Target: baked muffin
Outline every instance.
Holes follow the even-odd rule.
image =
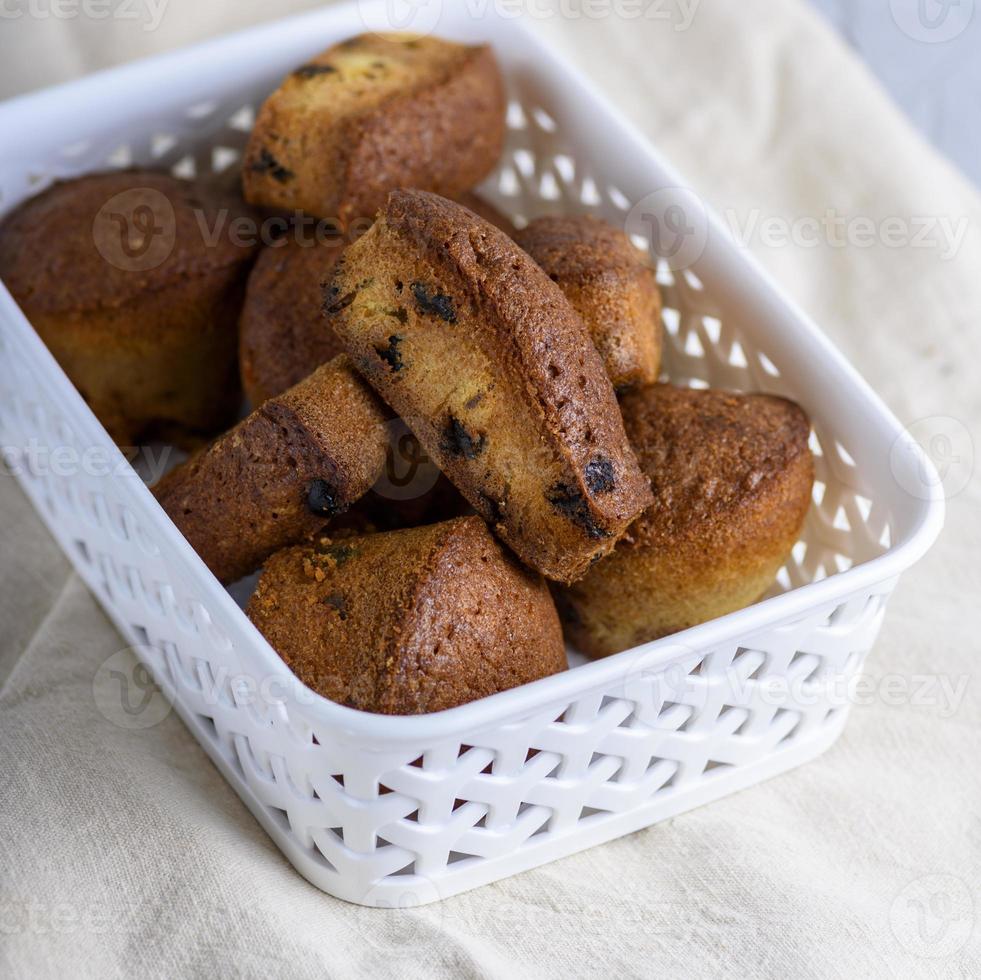
[[[260,254],[250,275],[239,325],[239,362],[243,386],[252,406],[256,407],[306,378],[319,366],[342,352],[342,346],[324,320],[322,312],[322,283],[343,250],[341,245],[302,242],[293,236],[287,236],[282,242],[265,248]]]
[[[240,204],[168,175],[134,170],[97,174],[55,184],[11,213],[0,227],[0,276],[58,362],[117,443],[132,445],[150,429],[197,434],[213,433],[233,421],[240,399],[236,360],[238,316],[246,277],[255,250],[219,233],[213,242],[200,229],[220,227],[219,211],[226,208],[225,223],[242,213]]]
[[[356,709],[386,714],[418,714],[446,709],[562,671],[567,665],[560,625],[549,591],[541,577],[521,566],[492,536],[481,519],[468,517],[425,527],[322,542],[313,547],[294,547],[276,554],[267,563],[247,610],[249,617],[300,680],[325,697]]]
[[[602,358],[608,374],[618,392],[656,382],[659,376],[662,340],[661,297],[654,270],[625,234],[604,221],[590,216],[544,217],[532,221],[515,239],[560,287],[584,321]]]
[[[649,487],[628,444],[613,389],[586,329],[556,284],[505,234],[461,206],[428,192],[396,190],[373,227],[344,253],[325,296],[325,312],[358,369],[411,428],[432,459],[476,509],[527,564],[554,580],[572,582],[583,575],[591,563],[610,551],[629,524],[651,502]]]
[[[347,358],[341,355],[286,392],[270,400],[206,449],[164,477],[152,491],[170,518],[221,582],[231,583],[257,569],[270,554],[319,532],[330,518],[342,513],[371,487],[383,467],[388,442],[385,424],[389,414],[352,368]]]
[[[558,598],[572,642],[591,657],[612,654],[713,619],[753,603],[767,590],[798,538],[811,500],[814,462],[808,445],[810,422],[801,407],[778,397],[679,388],[661,384],[626,395],[622,405],[627,431],[654,491],[654,502],[634,524],[614,552]]]
[[[322,310],[322,285],[345,246],[332,238],[318,243],[310,235],[302,239],[288,234],[283,240],[262,250],[250,274],[239,326],[239,352],[241,377],[246,394],[254,407],[287,389],[309,375],[315,368],[340,353],[342,348],[334,333],[325,323]],[[468,192],[457,198],[462,204],[509,234],[515,233],[514,227],[504,215],[476,194]]]
[[[452,198],[475,214],[496,227],[513,239],[518,233],[517,229],[509,218],[484,198],[474,192],[466,192]]]
[[[503,146],[506,102],[501,75],[489,46],[469,46],[408,34],[366,34],[335,45],[294,71],[262,105],[247,148],[243,172],[245,198],[252,203],[304,211],[348,226],[358,218],[372,218],[390,190],[402,186],[428,189],[453,197],[476,185],[493,169]]]

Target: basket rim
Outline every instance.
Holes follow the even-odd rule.
[[[931,460],[851,364],[752,255],[737,246],[719,218],[710,211],[707,216],[713,243],[707,254],[711,278],[742,289],[747,281],[773,303],[796,341],[807,343],[815,355],[826,359],[872,417],[883,436],[904,441],[908,463],[928,475],[929,490],[923,499],[909,497],[914,516],[907,532],[881,554],[821,580],[811,582],[690,629],[528,684],[444,711],[416,716],[388,716],[361,711],[330,701],[302,685],[186,541],[101,426],[0,281],[0,317],[11,324],[35,362],[63,383],[50,395],[60,401],[82,437],[108,451],[124,473],[140,485],[133,490],[139,518],[154,531],[181,565],[194,589],[233,629],[232,643],[249,645],[267,676],[281,676],[310,694],[296,710],[309,721],[381,750],[402,743],[445,739],[513,721],[609,687],[637,670],[661,670],[681,658],[736,641],[752,642],[752,636],[890,581],[921,558],[935,541],[944,523],[945,497]],[[23,133],[22,127],[42,109],[49,116],[54,105],[64,115],[63,103],[95,100],[120,87],[151,87],[175,72],[192,73],[188,60],[203,64],[258,43],[295,38],[298,33],[333,28],[348,29],[362,11],[361,3],[349,2],[252,27],[0,102],[0,124],[6,133]],[[630,149],[674,178],[676,188],[690,187],[649,141],[593,84],[522,22],[496,14],[496,32],[508,32],[534,48],[541,64],[559,73],[589,108],[602,112],[616,125]],[[132,628],[105,607],[121,632],[132,640]],[[466,12],[461,4],[449,17],[460,23]]]

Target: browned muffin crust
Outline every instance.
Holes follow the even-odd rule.
[[[494,167],[503,146],[506,104],[502,78],[489,46],[465,46],[430,37],[368,34],[337,44],[294,71],[264,103],[250,139],[243,170],[245,197],[252,203],[303,210],[348,226],[358,218],[371,218],[383,204],[387,193],[398,186],[419,187],[454,197],[479,183]]]
[[[608,374],[618,392],[656,382],[659,376],[662,340],[661,297],[654,270],[626,235],[606,222],[591,216],[543,217],[535,220],[517,234],[516,240],[560,287],[584,321],[602,358]]]
[[[247,609],[250,618],[301,681],[327,698],[363,711],[404,715],[443,710],[562,671],[567,665],[558,617],[543,579],[526,569],[495,541],[480,518],[468,517],[420,528],[319,542],[318,546],[290,548],[270,558]]]
[[[560,290],[505,234],[455,203],[425,192],[395,191],[377,222],[339,261],[324,304],[331,323],[360,371],[411,427],[430,456],[476,509],[525,562],[555,580],[573,582],[600,556],[605,554],[650,501],[649,489],[626,438],[613,389],[583,325]]]
[[[169,175],[136,170],[92,175],[55,184],[13,211],[0,226],[0,276],[57,360],[117,442],[129,445],[155,423],[196,432],[213,432],[233,419],[240,398],[236,366],[236,324],[245,278],[255,250],[221,233],[211,242],[205,231],[226,223],[242,213],[242,205]]]
[[[384,465],[387,440],[385,425],[388,413],[342,355],[320,368],[304,381],[264,404],[208,448],[163,478],[152,490],[163,508],[219,580],[227,584],[255,571],[270,554],[320,531],[329,519],[342,513],[371,487]]]
[[[184,281],[248,263],[256,247],[236,243],[231,235],[219,235],[207,242],[201,226],[212,229],[218,225],[221,208],[233,208],[226,221],[248,211],[233,198],[207,194],[200,185],[157,172],[126,170],[89,175],[56,183],[18,207],[4,219],[0,239],[0,264],[7,287],[27,304],[30,313],[88,312],[106,308],[119,308],[144,295]],[[149,260],[164,259],[151,268],[139,269],[144,226],[160,244]],[[152,211],[150,224],[131,227],[120,221],[141,205]],[[110,262],[119,250],[121,232],[126,233],[133,264]],[[125,213],[104,207],[125,191]]]
[[[325,321],[322,312],[322,284],[330,274],[344,246],[302,242],[294,237],[287,237],[280,243],[266,247],[260,255],[249,278],[239,326],[239,353],[241,377],[246,394],[254,407],[283,392],[308,376],[319,366],[342,352],[342,346]]]
[[[578,648],[593,656],[604,656],[679,631],[753,603],[766,591],[798,538],[810,504],[814,463],[808,444],[810,422],[801,408],[789,400],[765,395],[741,395],[712,390],[692,390],[661,384],[629,394],[621,403],[628,434],[652,486],[655,501],[632,526],[611,557],[598,564],[583,580],[563,591],[559,600],[567,630]]]
[[[460,204],[484,220],[495,226],[513,239],[519,233],[510,218],[480,195],[472,192],[466,192],[453,198]]]

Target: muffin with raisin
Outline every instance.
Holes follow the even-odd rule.
[[[341,344],[325,321],[322,309],[322,289],[345,245],[345,236],[339,233],[318,238],[291,230],[283,239],[263,248],[249,277],[239,328],[239,350],[240,368],[244,389],[254,408],[306,377],[317,367],[342,351]],[[467,207],[510,235],[516,232],[509,219],[478,195],[468,191],[457,199]]]
[[[227,585],[254,571],[273,552],[318,533],[330,518],[343,513],[369,490],[383,468],[388,444],[386,422],[390,415],[342,354],[284,393],[269,400],[213,444],[164,477],[152,490],[162,507],[218,579]]]
[[[626,438],[614,391],[585,327],[557,285],[502,232],[459,205],[425,191],[394,191],[373,227],[341,256],[324,300],[328,319],[361,373],[414,432],[431,458],[501,537],[529,565],[556,581],[573,582],[612,548],[632,520],[651,502],[649,487]]]
[[[503,146],[506,101],[501,77],[492,49],[408,34],[367,34],[338,43],[295,70],[269,97],[260,110],[245,156],[243,175],[245,196],[250,203],[304,211],[348,226],[358,218],[372,218],[390,190],[400,186],[425,188],[453,197],[475,186],[493,169]]]
[[[478,517],[466,517],[429,526],[318,542],[281,551],[268,561],[249,604],[249,617],[300,680],[323,696],[350,707],[378,713],[404,715],[440,711],[563,671],[567,664],[559,620],[545,582],[501,547]]]
[[[810,504],[813,480],[813,460],[808,443],[811,424],[800,406],[781,398],[681,388],[660,384],[627,395],[622,404],[627,431],[653,487],[654,502],[633,525],[610,557],[596,565],[582,580],[560,593],[560,606],[571,639],[584,652],[595,657],[612,654],[716,618],[757,601],[768,588],[799,537]]]

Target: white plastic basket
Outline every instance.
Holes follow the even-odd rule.
[[[562,675],[431,716],[387,717],[364,714],[325,700],[302,688],[186,543],[121,456],[4,289],[0,289],[0,439],[28,495],[67,555],[215,763],[296,868],[315,885],[340,898],[368,905],[422,905],[624,834],[760,781],[818,755],[841,733],[847,717],[847,681],[861,669],[898,576],[927,550],[942,525],[942,498],[929,461],[862,380],[815,327],[709,216],[704,250],[690,270],[664,278],[667,312],[666,368],[674,381],[785,394],[800,401],[814,419],[817,485],[803,537],[769,597],[753,607],[601,662],[581,663]],[[364,30],[362,6],[353,4],[312,13],[101,74],[1,105],[0,207],[6,210],[51,180],[119,164],[165,165],[186,176],[236,165],[255,107],[284,74],[332,42]],[[509,144],[501,167],[484,191],[514,216],[586,206],[622,225],[631,204],[684,183],[617,112],[517,22],[488,13],[475,22],[460,3],[437,24],[442,36],[493,42],[510,86]],[[30,462],[55,450],[76,461],[95,448],[114,460],[113,476]],[[672,197],[692,219],[692,195],[673,190]]]

